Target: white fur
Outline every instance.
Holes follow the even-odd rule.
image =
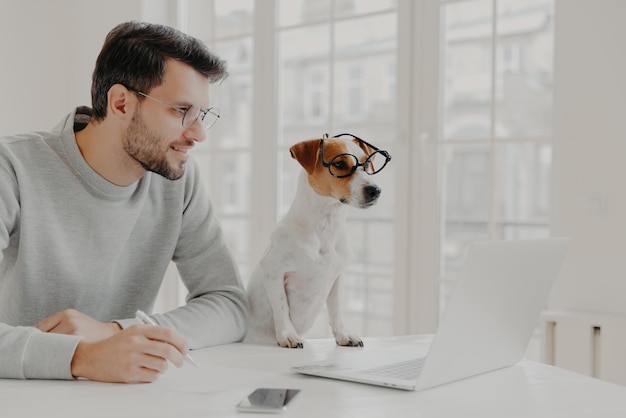
[[[338,199],[317,194],[309,184],[309,175],[303,170],[299,177],[296,195],[291,207],[272,233],[269,246],[260,262],[253,272],[247,289],[250,306],[250,323],[246,342],[278,343],[282,347],[302,348],[303,343],[301,335],[310,329],[326,302],[331,329],[338,345],[363,346],[360,338],[346,329],[343,322],[339,294],[339,279],[344,271],[348,257],[347,238],[345,223],[348,206],[367,207],[377,200],[369,201],[363,193],[363,186],[376,186],[360,167],[350,178],[350,197],[342,202]],[[358,156],[365,153],[350,141],[348,150]]]

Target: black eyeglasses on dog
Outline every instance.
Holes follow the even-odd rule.
[[[337,178],[343,178],[351,176],[358,168],[362,166],[365,172],[370,175],[380,172],[392,158],[388,151],[382,150],[351,134],[347,133],[343,133],[334,136],[331,138],[338,138],[343,136],[347,136],[351,137],[367,147],[371,148],[374,152],[366,157],[362,163],[355,155],[348,153],[342,153],[335,156],[329,162],[325,159],[324,148],[324,140],[329,138],[328,134],[323,135],[320,146],[323,166],[328,168],[331,175]],[[373,163],[374,158],[379,155],[385,159],[381,166],[376,169]]]

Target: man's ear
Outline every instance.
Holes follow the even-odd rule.
[[[292,158],[296,159],[307,172],[308,174],[312,174],[318,161],[320,145],[320,139],[312,139],[295,144],[290,149],[290,153]]]
[[[136,101],[131,100],[131,96],[133,93],[121,84],[114,84],[109,90],[107,96],[107,116],[112,116],[116,118],[120,117],[124,118],[132,114],[132,109]]]

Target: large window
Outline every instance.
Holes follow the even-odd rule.
[[[348,226],[352,255],[344,282],[344,307],[349,325],[363,336],[413,332],[433,332],[471,240],[549,236],[552,91],[552,0],[459,0],[455,1],[371,0],[178,0],[180,27],[201,39],[228,61],[230,77],[212,90],[212,104],[222,108],[222,118],[196,153],[210,194],[246,282],[263,252],[273,227],[291,204],[300,167],[290,156],[287,148],[299,141],[347,131],[391,152],[394,161],[374,178],[384,191],[379,203],[371,209],[350,211]],[[324,314],[310,336],[328,335]]]

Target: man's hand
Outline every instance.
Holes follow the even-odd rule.
[[[71,364],[72,375],[98,381],[130,383],[143,383],[155,381],[168,367],[168,359],[178,367],[182,367],[184,355],[188,350],[185,340],[179,333],[172,329],[159,326],[145,325],[135,325],[117,333],[109,338],[95,342],[81,341],[78,345]]]
[[[47,332],[80,336],[84,337],[84,341],[96,341],[111,337],[121,331],[121,327],[116,323],[104,323],[96,320],[74,309],[67,309],[44,319],[34,326],[44,332]]]

